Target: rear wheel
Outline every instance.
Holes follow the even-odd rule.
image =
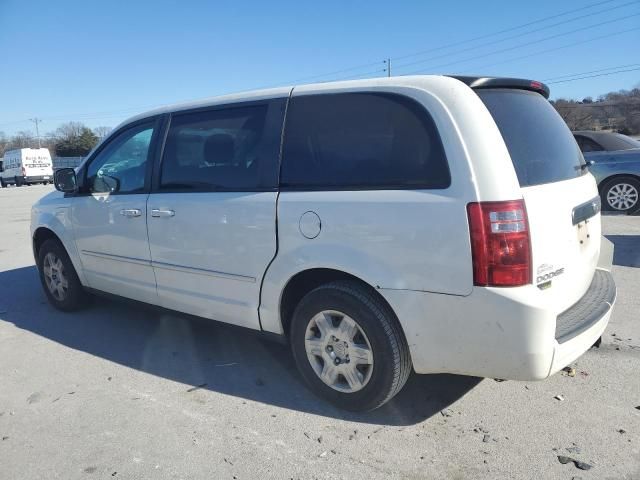
[[[407,343],[395,316],[379,297],[355,281],[337,281],[319,287],[307,294],[297,306],[293,317],[290,336],[294,358],[300,372],[307,383],[315,393],[342,408],[354,411],[367,411],[380,407],[398,393],[406,382],[411,370],[411,362]]]
[[[49,239],[44,242],[38,251],[38,266],[40,279],[46,295],[50,303],[59,310],[66,311],[77,310],[86,304],[86,294],[80,282],[74,267],[63,245],[56,239]]]
[[[617,177],[605,182],[602,189],[602,202],[608,210],[624,212],[629,212],[633,211],[639,207],[640,195],[640,182],[634,177]]]
[[[22,186],[22,182],[20,181],[18,177],[14,177],[14,183],[16,187],[18,187]]]

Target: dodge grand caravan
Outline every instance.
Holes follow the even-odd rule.
[[[127,120],[97,147],[77,170],[58,170],[54,183],[59,191],[46,196],[33,207],[31,224],[34,252],[45,293],[55,307],[67,311],[79,308],[88,292],[101,292],[263,332],[289,341],[300,373],[314,392],[344,408],[364,411],[384,404],[401,389],[412,369],[419,374],[440,372],[518,380],[543,380],[576,359],[600,338],[609,320],[617,291],[610,271],[613,247],[602,235],[598,190],[570,131],[547,100],[549,89],[539,82],[515,79],[435,76],[409,76],[280,88],[228,96],[158,109]]]

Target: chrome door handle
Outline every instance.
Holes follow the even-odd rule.
[[[176,214],[174,210],[164,209],[152,209],[151,214],[152,217],[172,217]]]
[[[121,209],[120,214],[126,217],[137,217],[141,216],[142,212],[140,209]]]

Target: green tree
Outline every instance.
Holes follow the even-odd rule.
[[[57,133],[58,138],[55,147],[56,156],[67,157],[86,156],[98,142],[98,137],[87,127],[77,122],[70,122],[58,128]]]

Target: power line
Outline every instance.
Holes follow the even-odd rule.
[[[615,32],[568,44],[535,52],[532,53],[501,61],[479,67],[474,67],[474,70],[478,70],[489,67],[523,59],[551,52],[554,52],[558,50],[575,46],[595,41],[620,35],[634,31],[640,30],[640,27],[636,27],[629,29]],[[469,69],[466,70],[459,73],[469,72]]]
[[[596,15],[606,12],[608,12],[631,5],[640,3],[637,1],[633,1],[610,8],[593,12],[560,22],[549,25],[532,30],[507,37],[475,45],[464,49],[446,53],[407,63],[401,64],[396,68],[401,68],[455,55],[482,48],[488,46],[501,43],[510,40],[523,37],[535,33],[562,25]],[[594,27],[599,26],[607,22],[588,26],[582,28],[558,35],[559,36],[568,34]],[[617,21],[628,17],[621,17],[612,21]],[[394,60],[399,60],[397,56]],[[554,38],[553,36],[547,38]]]
[[[618,66],[599,69],[585,72],[570,74],[542,79],[543,82],[546,82],[550,80],[554,80],[561,79],[569,77],[573,77],[577,75],[582,75],[600,72],[622,68],[640,66],[640,64],[630,64]]]
[[[578,32],[628,19],[634,17],[640,16],[640,13],[634,14],[616,18],[608,21],[590,25],[569,31],[556,34],[530,42],[522,43],[509,47],[497,50],[480,55],[450,62],[431,67],[433,69],[441,68],[482,58],[518,49],[519,48],[526,47],[549,40]],[[407,73],[408,75],[425,71],[421,69],[417,71]],[[617,32],[606,36],[618,34]]]
[[[569,10],[556,14],[494,32],[489,33],[457,42],[439,46],[413,53],[395,57],[392,58],[396,61],[421,55],[435,51],[451,48],[479,40],[506,33],[530,26],[577,12],[581,12],[598,6],[612,3],[617,0],[606,0],[586,5],[576,9]],[[294,84],[300,82],[324,77],[328,77],[380,64],[378,62],[372,62],[334,71],[300,78],[293,80],[280,83],[282,84]],[[612,7],[612,9],[620,8],[629,4],[624,5]],[[348,78],[355,76],[366,74],[350,75]]]
[[[585,10],[600,5],[611,3],[616,0],[607,0],[587,5],[576,9],[570,10],[560,13],[529,22],[512,27],[495,32],[482,35],[455,43],[433,48],[402,56],[394,57],[395,60],[399,60],[416,56],[433,51],[461,45],[493,36],[502,34],[549,20],[570,14],[576,12]]]
[[[640,67],[635,68],[611,72],[585,76],[580,76],[580,77],[563,80],[553,81],[548,84],[553,84],[570,82],[578,80],[586,79],[618,74],[627,72],[640,71]]]
[[[95,112],[89,113],[88,112],[82,113],[74,113],[51,116],[43,117],[47,120],[54,120],[72,118],[79,120],[87,120],[117,117],[128,114],[144,111],[144,110],[158,107],[157,103],[156,105],[150,105],[110,111]],[[0,127],[22,123],[33,120],[31,119],[22,119],[1,124]],[[42,118],[38,120],[41,122]]]
[[[529,26],[602,5],[611,3],[616,0],[607,0],[587,5],[578,9],[570,10],[512,27],[459,42],[438,47],[411,54],[392,58],[395,60],[417,56],[430,52],[445,49],[517,30]],[[547,37],[534,42],[518,45],[466,59],[448,63],[434,68],[451,65],[457,63],[461,63],[512,50],[587,29],[604,25],[639,15],[635,14],[581,28]],[[157,105],[133,107],[127,109],[104,112],[60,115],[50,117],[46,119],[77,118],[87,120],[118,117],[125,113],[140,111]],[[601,10],[580,16],[572,19],[513,36],[469,48],[461,51],[466,51],[530,34],[562,24],[598,14],[602,12],[622,8],[638,1],[615,6],[605,10]],[[636,30],[637,28],[627,30],[606,35],[534,53],[516,58],[494,63],[488,66],[500,64],[549,52],[549,51],[561,49]],[[293,83],[303,80],[328,76],[360,69],[373,65],[379,65],[381,62],[373,62],[304,78],[288,83]],[[390,75],[392,57],[383,62],[388,66],[384,69],[378,69],[335,79],[340,80],[361,77],[384,72]],[[26,119],[4,123],[0,126],[24,123],[30,119]],[[394,67],[401,68],[414,63],[428,62],[429,58],[415,62]],[[419,71],[409,73],[422,73],[423,69]],[[571,77],[569,75],[554,78]],[[593,71],[588,73],[595,73],[599,71]],[[624,73],[620,71],[611,73]],[[457,52],[446,54],[451,55]]]

